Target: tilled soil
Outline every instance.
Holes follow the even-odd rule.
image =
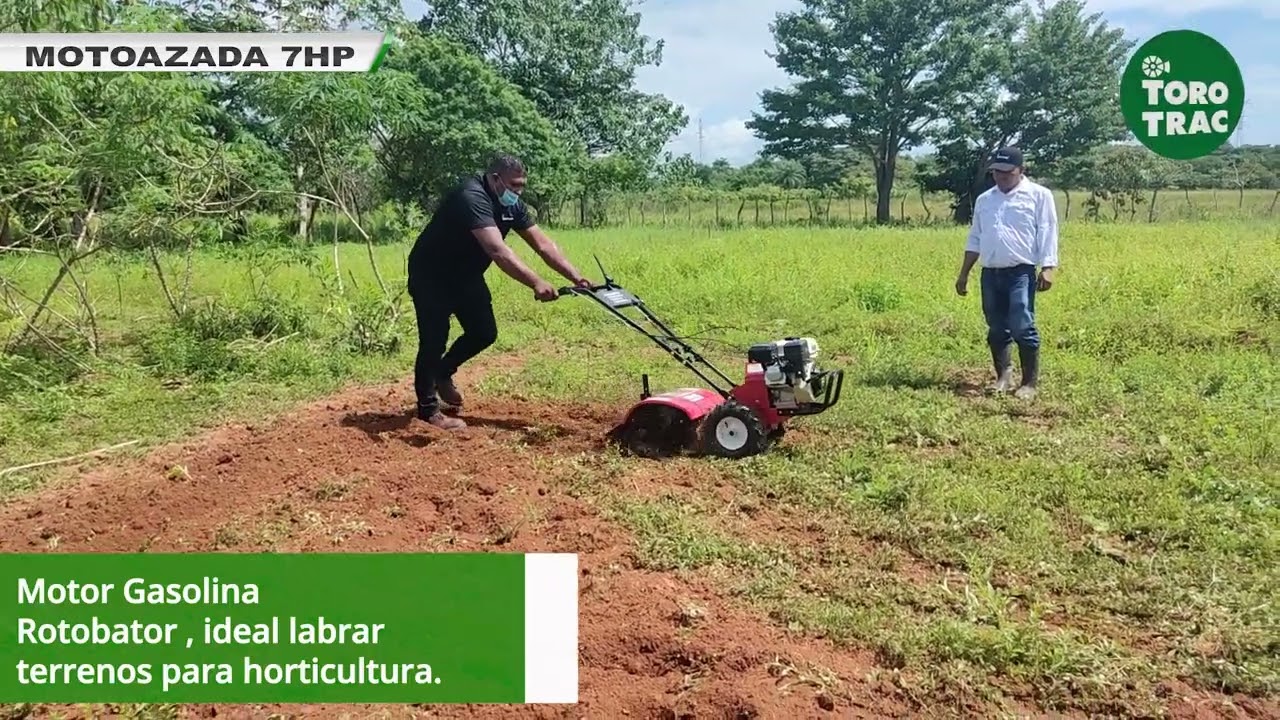
[[[412,419],[408,385],[350,391],[304,408],[269,425],[227,427],[190,443],[157,449],[145,461],[98,468],[79,479],[12,502],[0,512],[0,551],[155,551],[438,551],[461,550],[578,552],[580,556],[580,703],[575,706],[201,706],[183,708],[183,715],[195,717],[731,718],[898,717],[912,714],[889,682],[873,680],[873,662],[866,656],[788,637],[759,616],[728,604],[708,581],[642,569],[633,558],[629,533],[603,519],[599,510],[571,493],[572,481],[552,477],[551,461],[601,450],[605,433],[617,419],[617,408],[543,404],[475,398],[464,414],[471,427],[451,435]],[[637,463],[625,481],[627,487],[689,486],[688,465],[676,468],[659,463]],[[40,708],[31,717],[78,716],[76,707]],[[814,665],[837,675],[838,683],[815,682]],[[582,481],[593,480],[583,465]]]

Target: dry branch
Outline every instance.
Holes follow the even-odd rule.
[[[75,455],[12,467],[0,471],[0,477],[25,470],[68,462],[76,460],[99,455],[125,447],[138,444],[141,440],[133,440]]]
[[[41,299],[32,315],[27,318],[23,328],[9,344],[7,349],[11,351],[22,344],[36,328],[37,321],[49,309],[49,305],[55,293],[63,281],[71,272],[71,266],[83,260],[101,250],[104,246],[99,245],[76,253],[68,259],[59,255],[60,263],[60,268]]]
[[[332,204],[340,210],[353,224],[365,241],[368,256],[375,279],[385,296],[390,296],[389,292],[377,265],[372,244],[372,240],[359,221],[352,215],[347,206],[342,200],[342,195],[334,185],[332,176],[323,160],[323,153],[316,142],[310,131],[304,128],[304,132],[312,146],[316,150],[317,158],[321,168],[321,174],[334,197]]]

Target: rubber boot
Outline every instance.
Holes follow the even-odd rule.
[[[1022,370],[1022,383],[1015,394],[1019,399],[1028,400],[1034,399],[1038,393],[1039,359],[1039,348],[1020,347],[1019,351]]]
[[[994,384],[989,387],[989,391],[993,393],[1007,393],[1013,389],[1011,346],[1007,344],[1002,347],[993,346],[991,350],[993,363],[997,378]]]

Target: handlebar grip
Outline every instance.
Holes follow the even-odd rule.
[[[576,286],[566,286],[558,289],[558,295],[562,296],[569,295],[587,293],[594,293],[609,287],[606,285],[593,285],[587,288]]]

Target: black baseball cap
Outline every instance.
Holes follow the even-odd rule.
[[[994,170],[1005,172],[1010,171],[1014,169],[1023,167],[1024,161],[1023,153],[1017,147],[1006,147],[997,151],[992,157],[989,167]]]

